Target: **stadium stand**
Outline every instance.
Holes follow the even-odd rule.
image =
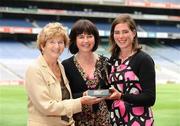
[[[10,82],[23,83],[24,75],[27,66],[40,52],[36,49],[35,44],[36,36],[43,26],[50,22],[55,21],[60,22],[66,26],[68,31],[71,29],[72,25],[77,19],[84,18],[90,19],[92,21],[97,25],[101,36],[102,42],[97,51],[100,53],[109,57],[108,46],[108,40],[109,32],[112,20],[118,15],[122,13],[127,13],[131,14],[137,23],[138,27],[138,35],[144,50],[154,58],[156,66],[157,76],[157,82],[162,83],[175,82],[179,83],[180,69],[180,43],[180,17],[179,13],[180,7],[180,2],[177,0],[90,0],[92,1],[84,0],[85,1],[77,0],[60,0],[62,1],[54,0],[5,0],[1,0],[0,3],[0,83]],[[60,58],[61,60],[65,59],[71,55],[66,48],[65,51]]]
[[[25,20],[21,19],[7,19],[4,18],[0,19],[0,26],[12,26],[25,27],[33,27],[32,23],[27,21],[24,19]]]
[[[24,78],[25,72],[29,63],[32,62],[32,59],[35,59],[39,54],[40,53],[38,49],[31,45],[31,46],[26,43],[22,43],[17,41],[9,41],[5,40],[7,41],[0,41],[0,79],[0,83],[4,83],[9,82],[7,83],[13,84],[22,83]],[[71,56],[71,55],[66,48],[65,50],[60,58],[62,60],[66,58]]]
[[[176,26],[166,26],[168,25],[162,26],[148,25],[144,24],[146,25],[142,24],[140,26],[145,30],[143,31],[152,32],[165,32],[165,33],[169,32],[176,33],[180,33],[180,28],[179,28]]]

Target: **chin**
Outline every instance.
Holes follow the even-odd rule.
[[[60,55],[61,54],[56,55],[58,54],[54,55],[51,57],[58,59]]]

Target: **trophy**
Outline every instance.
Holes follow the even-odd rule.
[[[98,74],[99,82],[96,87],[95,89],[91,89],[87,91],[87,94],[90,96],[101,97],[105,97],[109,96],[110,92],[109,91],[108,76],[108,72],[107,67],[108,63],[105,61],[103,61],[101,65],[102,65],[98,72],[97,72]]]

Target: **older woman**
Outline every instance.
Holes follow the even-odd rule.
[[[64,68],[58,60],[59,56],[63,52],[64,48],[68,43],[69,39],[65,29],[60,23],[48,23],[39,34],[37,38],[37,44],[39,49],[41,53],[39,57],[30,65],[26,73],[25,86],[27,91],[28,97],[28,126],[70,126],[74,125],[74,121],[72,117],[73,114],[82,111],[82,105],[85,104],[91,105],[100,102],[101,99],[96,98],[88,96],[80,97],[76,99],[72,99],[70,87],[64,71]]]

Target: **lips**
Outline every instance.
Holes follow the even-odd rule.
[[[82,44],[82,47],[86,47],[86,48],[90,47],[90,44]]]
[[[123,40],[123,41],[118,40],[117,42],[120,44],[125,44],[127,42]]]

